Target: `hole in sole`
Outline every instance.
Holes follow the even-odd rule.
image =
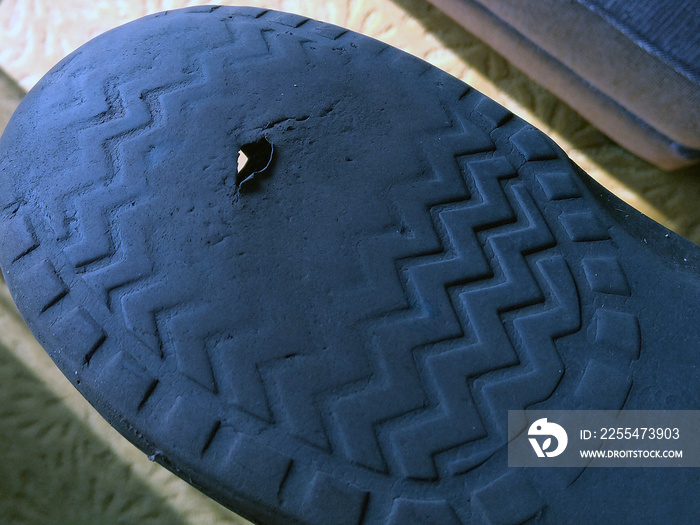
[[[238,169],[236,179],[236,186],[241,189],[245,186],[251,186],[256,180],[257,176],[264,174],[272,164],[274,149],[273,145],[264,137],[255,142],[247,144],[241,146],[238,155]]]

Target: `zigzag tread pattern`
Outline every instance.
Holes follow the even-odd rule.
[[[558,285],[559,280],[567,281],[567,268],[561,259],[543,259],[532,269],[524,257],[555,247],[555,240],[522,184],[511,184],[510,193],[504,191],[501,181],[511,179],[517,175],[503,156],[469,163],[457,150],[441,153],[462,167],[461,173],[474,179],[463,183],[474,188],[472,198],[442,210],[441,205],[422,201],[416,208],[433,209],[441,226],[443,251],[450,256],[431,263],[431,257],[417,255],[401,258],[415,313],[402,317],[398,324],[388,321],[377,328],[373,339],[377,348],[379,376],[359,393],[340,400],[334,410],[344,439],[345,450],[351,460],[380,471],[387,471],[387,459],[381,451],[379,429],[394,419],[411,417],[390,434],[387,447],[402,475],[417,479],[435,479],[439,477],[432,459],[439,452],[482,439],[487,435],[486,426],[495,418],[483,416],[465,386],[465,379],[516,365],[521,361],[500,319],[503,312],[529,308],[545,302],[545,296],[533,274],[539,267],[546,282],[553,283],[553,293],[563,314],[534,312],[538,323],[548,316],[567,321],[556,327],[553,333],[574,331],[579,325],[576,290],[572,283]],[[531,381],[541,374],[539,384],[542,392],[533,391],[533,382],[526,380],[509,394],[525,406],[548,397],[557,385],[561,368],[556,349],[530,361],[537,366]],[[418,351],[428,347],[423,366],[404,366],[404,362],[419,363]],[[414,217],[404,215],[403,221],[410,226]],[[536,333],[531,338],[548,339]],[[432,196],[421,188],[421,196]],[[482,243],[490,245],[488,255]],[[519,322],[524,325],[526,317],[520,317]],[[464,141],[469,142],[469,134],[465,134]]]
[[[536,135],[478,95],[470,93],[458,102],[463,108],[451,114],[452,126],[427,139],[425,151],[435,178],[420,187],[395,189],[397,220],[413,237],[371,237],[360,248],[370,280],[388,278],[396,283],[396,296],[384,298],[384,309],[363,323],[372,373],[368,378],[363,370],[300,385],[292,380],[281,385],[282,391],[299,387],[306,392],[311,412],[324,397],[331,402],[342,453],[353,465],[403,478],[431,481],[469,471],[486,461],[502,443],[504,431],[494,413],[516,406],[523,408],[548,399],[565,373],[555,340],[582,328],[577,287],[569,264],[556,248],[563,233],[574,243],[611,242],[603,224],[572,204],[582,193],[556,152]],[[160,358],[170,344],[179,370],[200,387],[216,395],[221,388],[212,358],[230,342],[219,338],[197,307],[182,308],[182,297],[172,297],[153,274],[146,237],[129,220],[148,204],[147,184],[132,185],[123,180],[125,166],[140,162],[122,146],[153,134],[168,121],[168,101],[207,97],[207,62],[175,65],[170,80],[139,78],[145,71],[136,71],[117,88],[110,78],[96,95],[88,97],[91,117],[75,127],[97,130],[102,146],[90,163],[102,166],[107,179],[60,194],[57,205],[73,211],[51,224],[64,243],[66,258],[110,310],[120,309],[131,331]],[[274,465],[275,476],[252,480],[268,504],[277,504],[283,487],[296,463],[280,451],[264,451],[243,435],[223,441],[227,429],[193,409],[184,398],[177,398],[163,419],[163,429],[195,420],[189,431],[194,448],[212,457],[224,441],[228,468],[252,472],[251,457]],[[621,367],[638,358],[641,345],[638,322],[623,306],[631,291],[620,262],[608,255],[584,259],[582,266],[591,293],[610,295],[613,306],[597,309],[588,332],[596,344],[617,346],[624,357]],[[1,261],[6,272],[19,267],[24,275],[47,284],[26,302],[40,316],[60,303],[71,304],[68,270],[37,259],[41,246],[32,223],[18,218],[5,222],[10,256]],[[308,481],[302,500],[292,503],[290,512],[320,523],[333,514],[339,522],[362,523],[372,519],[368,492],[319,472]],[[475,510],[491,523],[501,520],[500,493],[521,493],[511,504],[513,515],[525,522],[545,505],[529,481],[502,478],[474,492]],[[270,406],[256,402],[269,397],[260,376],[261,363],[285,357],[287,350],[270,348],[268,354],[251,358],[238,355],[236,363],[250,377],[251,391],[235,393],[237,400],[261,421],[271,421]],[[132,383],[130,403],[140,409],[159,384],[131,355],[117,353],[102,372],[102,378],[129,376]],[[387,519],[398,524],[408,517],[427,516],[445,523],[465,522],[454,502],[398,499],[394,501]],[[238,10],[235,15],[299,29],[305,40],[351,38],[344,30],[302,18],[260,10]],[[84,367],[105,342],[105,330],[76,304],[66,320],[83,328],[85,345],[76,351]],[[615,369],[591,359],[575,394],[590,400],[589,390],[603,379],[620,375]],[[260,60],[272,54],[263,30],[244,35],[250,52],[240,60]],[[539,189],[520,182],[518,174],[537,164]],[[542,198],[564,210],[554,224],[537,203]],[[125,295],[117,305],[111,299],[112,292],[136,283],[144,290]],[[319,432],[315,445],[330,450],[331,440],[319,415]],[[77,91],[95,90],[92,76],[79,70]],[[337,383],[366,385],[360,391],[339,396],[334,394]],[[131,310],[153,312],[149,320],[132,320]],[[99,208],[89,206],[94,191],[104,197]],[[223,55],[231,52],[230,41],[214,50]],[[220,16],[223,11],[205,9],[190,12]],[[183,335],[183,326],[197,326],[197,331]],[[621,405],[628,389],[615,396]],[[73,223],[90,225],[72,232]],[[377,55],[387,49],[377,43]],[[304,47],[295,43],[294,54]]]
[[[85,163],[101,167],[96,171],[106,176],[78,186],[67,185],[55,198],[52,227],[65,244],[63,249],[70,262],[109,307],[122,310],[128,327],[149,347],[162,357],[164,341],[156,318],[183,304],[182,298],[172,297],[153,274],[153,264],[142,254],[150,252],[142,231],[132,225],[131,217],[137,216],[141,208],[149,205],[147,184],[142,180],[124,179],[127,167],[133,171],[144,170],[143,160],[129,152],[132,145],[156,135],[168,122],[168,113],[171,107],[211,96],[213,75],[210,70],[219,59],[242,66],[248,61],[277,59],[281,55],[290,60],[302,50],[294,40],[276,42],[285,49],[272,49],[267,37],[267,23],[296,28],[303,25],[310,36],[334,41],[344,35],[346,30],[300,17],[260,9],[244,8],[220,20],[227,26],[226,38],[188,63],[183,56],[176,56],[168,66],[171,74],[144,66],[125,72],[118,78],[104,78],[100,71],[76,67],[67,75],[76,88],[70,91],[82,94],[82,98],[56,105],[65,122],[74,127],[81,142],[81,150],[93,155]],[[175,348],[182,370],[196,382],[212,391],[216,389],[212,373],[202,375],[201,358],[208,359],[205,353],[199,352],[200,359],[188,365],[188,356]],[[234,34],[228,27],[231,19],[259,19],[265,17],[263,28],[257,27]],[[129,285],[140,290],[125,297],[119,305],[112,304],[112,293]],[[189,315],[191,326],[202,316],[194,309],[190,314],[178,313],[180,320]],[[153,312],[152,317],[144,319],[133,313],[144,310]],[[211,14],[217,10],[192,10],[190,14]],[[72,65],[67,63],[63,70],[70,70]],[[164,104],[166,96],[171,103]]]

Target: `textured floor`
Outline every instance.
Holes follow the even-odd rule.
[[[74,522],[205,523],[240,523],[244,522],[144,457],[101,420],[63,378],[22,324],[4,287],[0,291],[0,446],[3,475],[0,481],[0,514],[12,523]],[[700,215],[696,206],[700,196],[700,177],[691,172],[664,174],[616,146],[556,99],[523,76],[502,59],[420,0],[398,0],[394,3],[353,0],[345,2],[249,2],[267,7],[294,12],[338,24],[377,38],[422,57],[473,85],[550,134],[576,162],[628,202],[694,241],[700,243]],[[24,89],[28,89],[57,61],[92,36],[124,22],[152,12],[208,2],[157,1],[90,2],[86,1],[3,0],[0,4],[0,36],[5,44],[0,51],[0,66],[10,78],[0,77],[0,120],[3,125]]]

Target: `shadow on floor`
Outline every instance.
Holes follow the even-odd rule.
[[[93,524],[98,523],[183,524],[184,522],[168,504],[131,471],[130,467],[119,458],[21,363],[5,348],[0,346],[0,513],[2,523],[42,524],[47,523]]]

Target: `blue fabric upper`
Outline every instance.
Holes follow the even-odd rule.
[[[700,82],[700,1],[696,0],[577,0],[582,4],[604,16],[608,21],[646,50],[662,59],[684,75],[696,82]]]

